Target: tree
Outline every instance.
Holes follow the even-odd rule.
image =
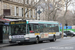
[[[63,7],[65,7],[65,11],[62,19],[63,19],[63,21],[67,20],[65,19],[68,8],[70,4],[74,4],[72,2],[72,0],[64,0],[64,4]],[[62,23],[62,39],[63,37],[63,33],[64,29],[63,31],[65,23]]]
[[[45,12],[45,16],[47,17],[45,19],[47,19],[49,21],[49,20],[56,20],[57,15],[58,16],[58,13],[56,12],[61,11],[62,4],[61,4],[62,1],[60,0],[57,1],[56,0],[47,0],[47,2],[43,0],[43,1],[40,1],[44,3],[42,5],[41,8],[43,8],[44,12]],[[40,5],[41,5],[41,4]]]

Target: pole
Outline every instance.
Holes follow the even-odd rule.
[[[62,23],[62,39],[63,37],[64,27],[64,23]]]
[[[40,19],[40,13],[39,15],[39,21]]]
[[[37,19],[37,7],[36,9],[36,21]]]
[[[67,30],[67,19],[66,22],[65,26],[66,24],[66,32]],[[67,32],[66,33],[67,35]]]

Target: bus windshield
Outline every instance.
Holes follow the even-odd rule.
[[[22,35],[26,34],[26,25],[12,25],[11,28],[11,35]]]

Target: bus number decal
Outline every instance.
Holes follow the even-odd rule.
[[[49,34],[53,34],[51,31]]]
[[[35,35],[40,35],[40,33],[35,33]]]
[[[48,34],[56,34],[56,32],[51,32]]]
[[[53,34],[56,34],[54,31]]]

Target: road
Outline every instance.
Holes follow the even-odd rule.
[[[1,50],[75,50],[75,37],[69,37],[71,38],[59,39],[55,41],[57,42],[51,42],[47,41],[46,43],[46,41],[42,43],[36,44],[34,44],[30,43],[32,44],[20,45],[14,45],[1,48],[0,49]]]

